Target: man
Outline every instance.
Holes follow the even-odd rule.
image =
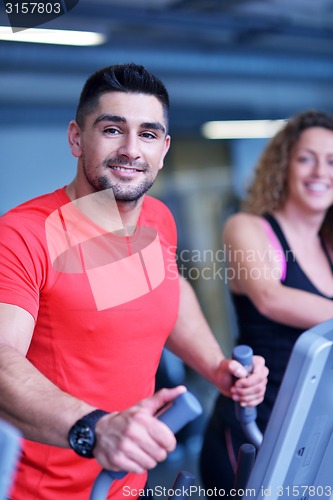
[[[69,124],[68,137],[72,153],[78,160],[76,177],[68,186],[28,202],[4,215],[1,220],[0,309],[1,416],[22,430],[26,439],[11,499],[16,500],[88,499],[93,482],[101,467],[131,472],[122,480],[114,483],[110,495],[114,498],[122,498],[124,486],[134,491],[144,487],[147,470],[156,466],[175,446],[175,439],[171,431],[154,416],[161,407],[185,390],[182,386],[154,394],[155,374],[164,344],[218,387],[222,392],[245,405],[255,405],[262,401],[268,373],[262,358],[256,358],[254,374],[247,378],[244,369],[234,361],[225,359],[202,314],[192,289],[184,279],[175,276],[176,256],[169,250],[176,247],[176,232],[172,215],[162,203],[146,195],[161,168],[170,145],[168,130],[168,94],[162,83],[142,67],[131,64],[104,68],[90,77],[83,88],[75,120]],[[89,437],[81,434],[88,426]],[[234,376],[243,378],[234,383]]]

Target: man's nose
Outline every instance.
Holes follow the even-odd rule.
[[[131,134],[125,134],[122,139],[120,146],[119,145],[118,152],[119,156],[125,157],[126,158],[130,161],[136,160],[136,159],[140,158],[141,155],[139,145],[139,139],[137,135]]]

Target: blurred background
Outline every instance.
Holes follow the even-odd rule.
[[[191,280],[211,327],[226,353],[230,354],[236,333],[234,318],[225,284],[227,250],[221,243],[221,230],[226,217],[237,209],[256,162],[269,134],[256,132],[256,120],[282,120],[299,111],[311,108],[333,113],[333,0],[185,0],[79,0],[73,9],[64,15],[44,24],[40,28],[96,32],[101,36],[97,45],[65,45],[65,35],[57,32],[56,44],[15,41],[13,32],[0,45],[0,214],[32,197],[66,184],[74,176],[76,164],[69,151],[66,134],[69,121],[74,117],[80,91],[87,77],[98,68],[117,63],[133,62],[144,65],[163,80],[170,94],[172,146],[152,193],[164,201],[174,213],[179,229],[178,263],[182,274]],[[163,384],[167,375],[171,384],[184,379],[197,391],[208,413],[215,396],[214,388],[194,376],[168,356],[159,378]],[[210,140],[205,122],[246,120],[249,126],[248,131],[229,138],[220,131]],[[193,437],[189,455],[193,467],[199,446],[204,417],[189,436],[184,437],[185,444]],[[164,478],[173,467],[178,467],[185,454],[176,453],[161,470]],[[0,6],[0,38],[10,25],[3,2]]]

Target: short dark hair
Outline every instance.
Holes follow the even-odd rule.
[[[89,77],[84,86],[81,93],[76,115],[76,120],[80,127],[84,127],[85,117],[93,111],[98,104],[99,99],[102,94],[109,92],[140,93],[155,96],[162,104],[165,121],[168,129],[169,113],[169,98],[167,90],[161,80],[152,74],[143,66],[130,63],[129,64],[115,65],[103,68],[97,71]]]

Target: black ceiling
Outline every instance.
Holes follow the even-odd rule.
[[[201,124],[208,119],[282,118],[305,108],[313,107],[333,112],[333,0],[86,0],[79,0],[78,4],[68,13],[40,27],[93,30],[102,31],[107,37],[107,44],[91,48],[0,42],[0,109],[3,124],[16,122],[52,124],[72,117],[81,87],[87,76],[97,68],[111,64],[132,61],[143,64],[163,79],[169,89],[172,105],[171,126],[174,133],[191,134],[199,133]],[[8,20],[3,10],[0,23],[8,26]]]

